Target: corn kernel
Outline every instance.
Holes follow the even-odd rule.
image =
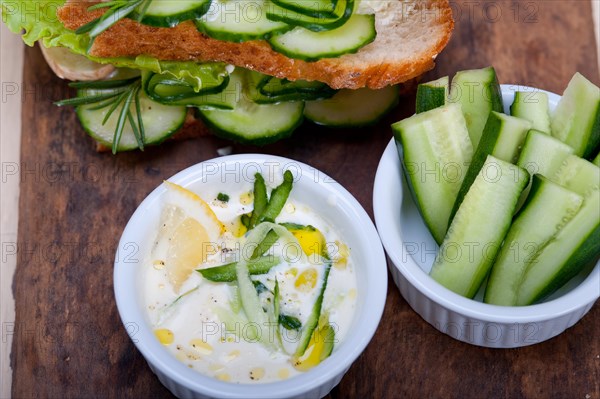
[[[220,364],[216,363],[213,363],[209,365],[209,369],[212,371],[217,372],[222,371],[224,368],[224,366]]]
[[[321,232],[317,229],[308,226],[303,229],[291,230],[292,233],[298,241],[304,253],[308,256],[315,254],[319,255],[323,252],[326,247],[326,243],[325,238]]]
[[[229,362],[235,359],[240,356],[240,351],[238,350],[234,350],[230,352],[224,357],[225,362]]]
[[[251,380],[258,380],[262,379],[265,375],[265,369],[261,367],[256,367],[252,369],[251,368],[249,375]]]
[[[281,379],[285,379],[289,378],[290,373],[289,369],[285,368],[281,368],[278,372],[278,377]]]
[[[164,345],[169,345],[173,343],[174,341],[174,335],[172,331],[168,329],[158,329],[154,331],[154,333],[159,342]]]
[[[253,201],[253,193],[251,192],[245,192],[247,193],[242,193],[240,196],[240,203],[243,205],[248,205],[252,203]]]
[[[296,289],[302,292],[308,292],[315,288],[318,276],[317,270],[313,268],[309,268],[302,272],[296,279],[295,284]]]
[[[236,218],[232,227],[231,233],[237,238],[241,237],[248,231],[247,227],[242,224],[241,222],[241,218]]]
[[[289,278],[291,276],[296,277],[298,274],[298,269],[294,267],[293,267],[286,271],[285,276]]]
[[[352,299],[356,298],[357,293],[356,289],[353,288],[348,291],[348,297]]]
[[[350,253],[349,249],[347,245],[338,241],[335,242],[338,252],[336,258],[335,256],[334,267],[340,270],[342,270],[346,269]]]
[[[190,345],[199,353],[203,355],[209,355],[213,352],[213,348],[211,345],[200,339],[193,339],[190,341]]]

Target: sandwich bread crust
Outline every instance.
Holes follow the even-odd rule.
[[[198,31],[192,21],[186,21],[172,28],[157,28],[144,25],[129,19],[121,20],[96,38],[89,54],[96,57],[134,57],[140,55],[149,55],[162,60],[197,61],[219,61],[254,70],[280,78],[322,81],[335,89],[347,88],[352,89],[367,87],[374,89],[405,82],[419,76],[434,67],[434,60],[449,41],[454,24],[452,13],[448,0],[363,0],[361,7],[370,7],[376,14],[377,39],[354,54],[347,54],[337,58],[330,58],[312,62],[292,59],[274,51],[267,42],[258,40],[241,43],[227,42],[210,38]],[[67,28],[74,30],[98,17],[103,10],[87,11],[90,3],[79,1],[70,1],[58,10],[58,17]]]

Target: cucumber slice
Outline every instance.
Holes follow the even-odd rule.
[[[395,86],[389,86],[382,89],[376,90],[365,88],[354,90],[344,89],[339,91],[330,98],[322,100],[306,102],[304,114],[308,119],[318,124],[335,127],[358,127],[375,124],[379,120],[388,112],[397,105],[399,96],[398,88]]]
[[[338,16],[335,13],[338,0],[270,0],[275,4],[283,8],[308,16],[316,18],[334,18]]]
[[[250,277],[250,273],[244,261],[239,261],[236,266],[236,276],[242,307],[249,321],[253,323],[256,329],[257,336],[252,338],[259,339],[268,349],[276,349],[277,347],[272,340],[269,339],[270,335],[269,330],[270,326],[277,325],[272,314],[264,311],[258,294]]]
[[[600,89],[580,74],[576,73],[572,78],[556,108],[551,121],[552,135],[574,148],[576,154],[585,158],[591,158],[596,152],[600,145]]]
[[[139,94],[142,119],[145,129],[145,145],[159,144],[180,129],[184,122],[187,114],[186,107],[178,106],[167,106],[153,101],[141,90]],[[76,113],[85,131],[97,141],[108,147],[112,146],[116,126],[122,105],[115,110],[105,124],[103,121],[110,107],[99,109],[93,109],[97,104],[78,106]],[[130,124],[126,123],[116,151],[134,150],[138,148],[138,143]],[[131,103],[129,107],[133,115],[137,115],[135,109],[135,104]],[[86,95],[92,94],[88,89]]]
[[[421,113],[444,105],[448,102],[449,86],[449,79],[447,75],[443,77],[427,83],[419,84],[417,89],[416,100],[416,113]]]
[[[242,42],[250,40],[267,39],[274,34],[287,31],[294,27],[282,22],[277,22],[267,19],[266,14],[266,2],[258,0],[213,0],[208,14],[196,21],[197,28],[202,32],[211,37],[220,40],[236,42]]]
[[[587,266],[597,260],[600,255],[600,190],[597,183],[600,176],[600,172],[596,175],[595,186],[587,185],[588,191],[579,193],[584,195],[584,202],[578,213],[567,224],[548,245],[538,252],[532,260],[518,291],[517,300],[517,305],[528,305],[542,300],[562,286]],[[573,180],[578,180],[581,176],[572,175]],[[572,188],[580,184],[571,184]]]
[[[548,97],[545,92],[537,91],[530,91],[526,92],[522,91],[515,92],[514,100],[510,108],[510,114],[513,116],[528,120],[532,123],[532,128],[549,134],[551,130],[550,127],[549,104]]]
[[[322,305],[328,281],[328,277],[330,273],[332,262],[326,259],[320,291],[314,304],[310,314],[301,331],[301,337],[294,356],[296,358],[300,358],[305,352],[310,342],[312,336],[318,326],[318,324],[321,314]]]
[[[461,104],[462,110],[464,115],[471,140],[474,148],[477,148],[490,111],[503,112],[503,105],[500,88],[496,73],[493,67],[488,67],[482,69],[459,71],[453,78],[449,96],[449,102],[457,103]]]
[[[262,95],[272,97],[277,97],[289,94],[308,94],[325,95],[330,98],[336,91],[328,86],[324,83],[316,81],[310,81],[300,80],[292,81],[285,79],[280,79],[270,76],[263,75],[263,77],[257,86],[257,88]]]
[[[202,118],[215,132],[218,136],[247,144],[262,145],[268,144],[289,136],[302,123],[304,102],[290,102],[274,104],[257,104],[247,98],[242,89],[246,82],[245,72],[237,69],[231,76],[230,84],[234,81],[231,91],[226,89],[227,95],[233,95],[237,100],[233,110],[210,109],[203,107],[199,109],[199,114]]]
[[[464,117],[458,104],[449,104],[405,119],[392,125],[392,129],[399,148],[405,176],[421,215],[437,243],[441,243],[445,236],[451,211],[464,178],[463,170],[471,160],[473,150]]]
[[[247,87],[248,94],[251,100],[259,104],[270,104],[279,102],[315,100],[329,98],[335,94],[336,90],[332,89],[322,82],[297,80],[298,81],[290,81],[286,79],[279,79],[253,71],[249,71],[248,75],[249,79]]]
[[[547,245],[578,212],[583,202],[583,197],[559,185],[540,175],[534,175],[532,182],[531,190],[524,207],[511,226],[504,243],[493,266],[485,293],[484,301],[491,304],[509,306],[516,305],[518,288],[533,257],[540,249]]]
[[[184,21],[194,19],[201,18],[209,9],[211,0],[179,0],[175,1],[169,0],[152,0],[145,13],[141,21],[142,24],[158,27],[173,27]],[[135,19],[138,17],[137,13],[133,13],[131,18]]]
[[[300,59],[306,61],[316,61],[322,58],[330,58],[350,53],[354,53],[374,40],[376,36],[375,23],[375,19],[374,15],[364,15],[354,14],[347,22],[340,27],[332,30],[321,32],[314,32],[301,27],[297,27],[290,31],[283,34],[272,37],[268,42],[274,50],[291,58]]]
[[[488,156],[491,155],[500,160],[511,163],[516,162],[521,147],[531,126],[532,122],[493,111],[489,115],[481,139],[472,159],[461,186],[452,210],[448,223],[449,225],[458,210],[465,196],[476,179]]]
[[[332,353],[335,340],[335,330],[327,323],[315,329],[311,338],[307,345],[307,349],[303,355],[299,357],[294,357],[293,362],[294,368],[301,371],[307,371],[321,363],[325,359]]]
[[[470,298],[474,297],[489,272],[501,244],[510,226],[512,217],[520,195],[529,180],[527,172],[519,167],[498,159],[490,155],[486,160],[481,170],[464,199],[450,227],[433,264],[430,274],[432,278],[447,288],[463,296]]]
[[[175,79],[151,72],[145,71],[142,75],[142,85],[147,96],[153,100],[162,104],[169,105],[196,106],[211,106],[217,108],[232,109],[235,104],[231,101],[227,101],[227,96],[223,95],[215,96],[210,94],[222,93],[229,85],[230,79],[228,75],[221,77],[221,79],[212,83],[206,82],[205,86],[198,92],[194,90],[193,86],[182,80]]]
[[[543,132],[531,129],[528,133],[520,155],[518,160],[517,165],[526,169],[531,175],[538,174],[550,178],[554,175],[561,166],[566,157],[574,153],[574,149],[560,141]]]
[[[290,25],[301,27],[314,32],[321,32],[336,29],[344,25],[350,19],[356,4],[356,0],[338,0],[335,7],[332,17],[316,17],[308,15],[304,12],[301,13],[287,9],[267,0],[267,10],[266,17],[270,20],[278,22],[283,22]]]

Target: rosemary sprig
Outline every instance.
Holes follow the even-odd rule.
[[[140,77],[130,79],[84,82],[73,82],[68,85],[79,90],[76,98],[62,100],[54,103],[59,106],[74,106],[89,105],[89,110],[96,111],[108,108],[101,125],[106,124],[116,110],[118,110],[118,115],[115,127],[112,144],[112,153],[116,154],[125,127],[128,122],[138,144],[138,148],[143,151],[145,142],[145,132],[140,101],[141,81]]]
[[[132,14],[137,8],[136,19],[139,23],[143,18],[152,1],[153,0],[115,0],[96,4],[88,8],[89,11],[105,8],[109,9],[101,16],[82,26],[75,31],[78,34],[83,34],[88,33],[92,40],[97,36],[112,26],[120,20]]]

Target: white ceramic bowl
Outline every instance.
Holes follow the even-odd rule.
[[[161,211],[163,195],[167,191],[162,185],[155,189],[140,205],[127,224],[120,241],[115,262],[114,285],[117,306],[123,323],[133,341],[161,382],[175,395],[182,398],[206,398],[210,397],[237,398],[313,398],[325,396],[341,379],[351,365],[369,343],[379,323],[384,307],[387,290],[387,275],[385,255],[373,223],[362,207],[346,189],[325,174],[307,165],[285,158],[263,155],[250,154],[223,157],[200,163],[177,174],[167,180],[201,193],[204,187],[232,179],[252,181],[255,173],[259,170],[267,177],[274,166],[291,170],[295,177],[292,197],[310,206],[336,229],[351,249],[357,276],[357,302],[356,311],[349,332],[330,357],[309,371],[284,381],[262,384],[237,384],[219,381],[192,370],[172,356],[155,338],[145,312],[141,293],[140,272],[145,254],[149,252],[149,246],[155,237]]]
[[[592,271],[583,272],[543,303],[530,306],[518,307],[496,306],[465,298],[447,289],[428,276],[438,247],[425,225],[408,190],[399,159],[395,143],[392,138],[383,155],[376,174],[373,199],[376,224],[387,253],[393,264],[390,269],[395,282],[404,298],[417,313],[437,329],[456,339],[475,345],[499,348],[519,347],[538,343],[558,335],[581,319],[591,308],[600,295],[600,261],[596,264]],[[507,112],[517,90],[535,90],[524,86],[501,85],[505,111]],[[555,108],[561,96],[548,92],[551,110]]]

